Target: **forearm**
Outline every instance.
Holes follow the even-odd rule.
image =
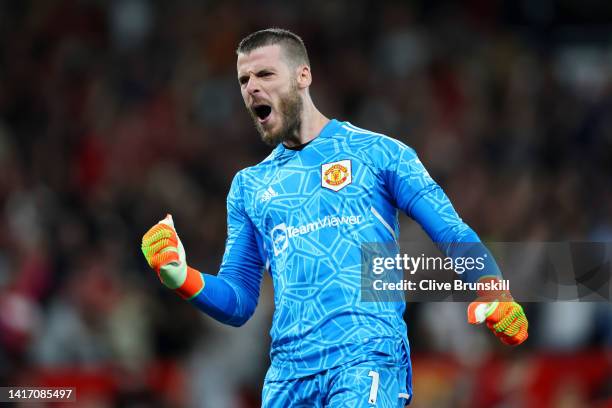
[[[205,283],[204,288],[198,295],[189,300],[193,305],[216,320],[226,324],[238,327],[244,324],[253,315],[257,301],[248,295],[248,292],[236,287],[232,284],[222,277],[207,274],[203,274]]]
[[[260,284],[263,274],[263,268],[256,242],[252,235],[252,229],[249,223],[246,227],[240,229],[232,243],[228,245],[218,276],[203,274],[205,284],[203,289],[197,296],[190,300],[193,305],[220,322],[234,326],[241,326],[253,315],[258,300]]]
[[[458,229],[462,230],[462,233],[456,233],[451,227],[449,230],[436,244],[443,253],[454,260],[456,265],[460,265],[457,261],[462,258],[463,262],[462,269],[455,268],[461,279],[467,282],[477,282],[483,278],[490,277],[501,279],[502,274],[496,262],[494,257],[484,243],[481,242],[477,234],[468,226],[464,222]],[[471,267],[466,267],[467,263],[468,259]]]
[[[410,214],[423,228],[444,255],[455,260],[461,258],[473,260],[478,267],[466,268],[459,276],[467,282],[476,282],[485,276],[501,278],[501,272],[492,254],[474,231],[457,215],[444,192],[437,185],[425,196],[421,197],[413,203]],[[434,206],[433,202],[445,204]]]

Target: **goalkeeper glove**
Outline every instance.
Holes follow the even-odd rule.
[[[521,305],[517,304],[508,291],[478,291],[479,298],[468,306],[467,314],[469,323],[474,324],[478,324],[486,322],[488,328],[499,338],[501,342],[507,345],[516,345],[520,344],[526,340],[528,336],[528,321]],[[478,282],[494,282],[498,280],[497,278],[485,277]]]
[[[204,281],[200,272],[192,268],[187,265],[185,251],[174,227],[172,216],[169,213],[164,219],[156,224],[145,233],[142,239],[141,249],[147,262],[151,268],[155,270],[159,278],[164,285],[175,292],[184,299],[190,299],[198,295],[204,287]]]

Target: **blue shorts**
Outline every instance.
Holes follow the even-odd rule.
[[[265,381],[262,393],[262,407],[266,408],[307,407],[337,407],[358,408],[363,407],[398,408],[403,407],[410,402],[411,396],[407,388],[411,380],[411,371],[409,366],[399,366],[390,361],[380,360],[372,360],[343,365],[303,378],[280,381]]]

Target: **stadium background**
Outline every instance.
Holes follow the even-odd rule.
[[[276,25],[292,29],[305,39],[314,72],[313,98],[325,114],[391,135],[414,147],[434,178],[442,185],[463,218],[486,240],[511,241],[611,240],[612,228],[612,3],[603,1],[496,1],[376,3],[363,0],[348,2],[71,0],[63,1],[4,1],[0,3],[0,250],[0,385],[78,386],[78,406],[256,407],[268,359],[268,330],[273,309],[271,283],[266,280],[256,316],[238,330],[214,323],[164,289],[144,262],[139,246],[142,234],[168,211],[173,214],[191,264],[215,274],[222,253],[225,235],[225,196],[235,172],[264,158],[269,150],[259,139],[241,102],[235,71],[235,47],[240,38],[254,30]],[[461,303],[410,304],[407,312],[415,373],[415,407],[600,407],[612,405],[612,309],[610,303],[526,304],[531,338],[518,349],[505,348],[484,329],[468,328]],[[403,240],[421,236],[416,226],[403,217]]]

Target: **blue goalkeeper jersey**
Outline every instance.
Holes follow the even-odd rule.
[[[429,175],[413,149],[394,139],[356,127],[347,122],[331,120],[316,138],[299,150],[293,150],[279,144],[263,162],[239,172],[234,178],[228,197],[228,235],[222,264],[218,276],[204,275],[205,287],[197,297],[191,300],[196,306],[220,321],[237,326],[246,322],[256,307],[263,272],[267,269],[273,278],[275,309],[271,331],[271,365],[266,378],[271,381],[305,377],[345,363],[381,354],[396,357],[398,364],[409,366],[407,332],[403,317],[405,302],[361,302],[361,243],[397,242],[399,236],[398,209],[402,210],[420,224],[435,242],[478,242],[478,237],[458,216],[444,193]]]

